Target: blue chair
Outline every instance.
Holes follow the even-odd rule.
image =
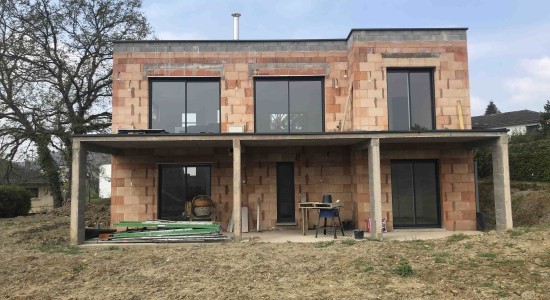
[[[326,235],[326,229],[331,227],[331,226],[327,226],[327,220],[328,218],[332,219],[332,231],[333,229],[334,239],[336,239],[337,238],[336,233],[336,227],[340,227],[341,232],[343,237],[345,235],[344,232],[339,214],[339,208],[332,208],[330,209],[319,209],[319,215],[318,222],[317,224],[315,237],[317,238],[318,236],[318,232],[321,227],[320,226],[319,227],[321,218],[324,218],[324,222],[323,231],[324,235]],[[336,225],[336,218],[338,218],[339,225],[337,226]]]

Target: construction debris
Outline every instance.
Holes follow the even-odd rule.
[[[125,231],[118,232],[111,234],[101,235],[97,242],[134,243],[144,243],[148,242],[157,243],[194,242],[216,242],[231,241],[230,237],[221,235],[221,227],[219,222],[203,221],[177,221],[155,220],[141,222],[133,221],[123,221],[113,224],[114,227],[126,227]]]

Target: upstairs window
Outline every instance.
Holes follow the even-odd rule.
[[[399,131],[402,130],[431,130],[435,129],[434,106],[433,71],[429,69],[388,69],[387,74],[388,108],[389,112],[389,130]]]
[[[189,78],[180,78],[174,79],[171,78],[167,79],[150,79],[150,101],[151,105],[150,118],[150,129],[163,129],[168,132],[173,133],[220,133],[220,84],[218,79],[202,78],[191,79]]]
[[[283,78],[259,78],[255,80],[255,131],[258,133],[299,133],[322,132],[324,128],[324,90],[322,77],[287,77]]]

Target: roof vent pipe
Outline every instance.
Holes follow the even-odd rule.
[[[239,17],[242,15],[239,13],[234,13],[232,14],[233,18],[234,27],[233,36],[233,40],[239,40]]]

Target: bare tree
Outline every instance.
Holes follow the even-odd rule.
[[[0,153],[13,154],[12,159],[24,147],[30,145],[36,149],[41,166],[48,178],[54,198],[54,206],[61,206],[62,198],[59,166],[52,155],[52,151],[61,151],[67,166],[71,167],[71,138],[73,134],[97,133],[107,131],[111,122],[110,103],[112,88],[112,40],[143,39],[151,35],[151,29],[141,9],[141,0],[0,0],[0,141]]]

